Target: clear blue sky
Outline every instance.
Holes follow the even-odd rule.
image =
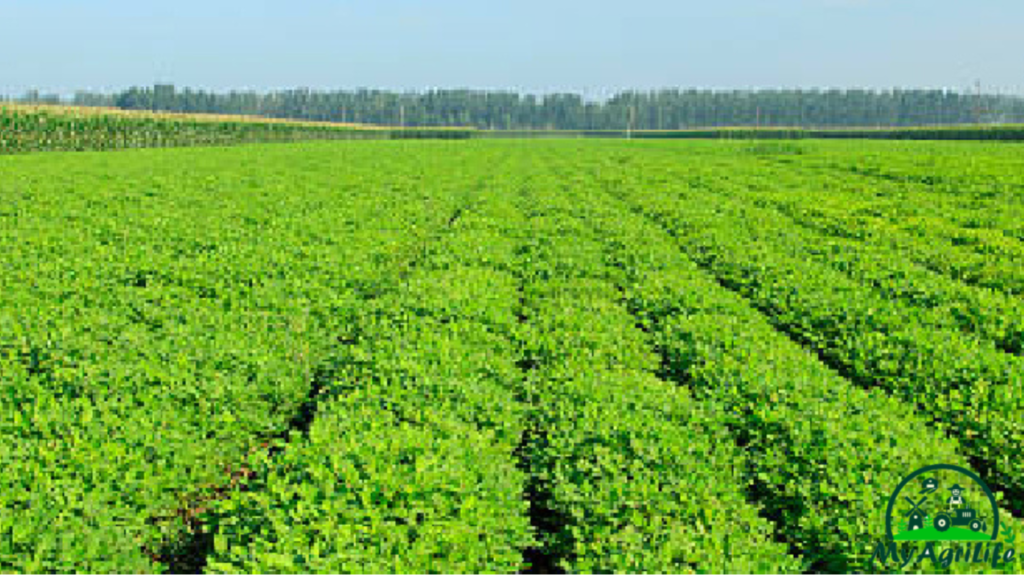
[[[748,88],[753,87],[969,87],[978,78],[989,88],[1024,89],[1024,0],[391,0],[180,0],[165,2],[114,0],[0,0],[0,93],[16,94],[30,88],[67,94],[78,88],[105,91],[161,82],[219,90],[306,87],[326,89],[368,87],[411,90],[435,87],[504,88],[541,92],[572,90],[601,96],[601,90],[666,87]]]

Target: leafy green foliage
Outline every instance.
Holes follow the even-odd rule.
[[[1,460],[7,469],[0,501],[6,513],[0,516],[0,567],[5,571],[151,571],[166,562],[162,550],[181,541],[208,499],[244,470],[250,451],[291,429],[313,386],[329,372],[338,338],[351,337],[351,320],[362,302],[394,281],[464,201],[445,190],[472,187],[476,178],[453,169],[462,161],[458,151],[422,171],[442,186],[431,196],[416,191],[408,155],[381,155],[378,148],[402,144],[367,141],[368,147],[341,151],[319,144],[222,150],[137,151],[127,155],[24,156],[0,159],[3,193],[17,211],[0,233],[4,258],[0,282],[4,294],[0,308]]]
[[[532,369],[526,390],[534,408],[535,429],[527,448],[529,468],[537,478],[547,511],[557,519],[558,528],[547,537],[546,548],[562,567],[572,572],[759,572],[796,571],[800,564],[770,538],[770,526],[747,501],[742,490],[745,455],[730,441],[719,402],[698,403],[688,391],[656,377],[658,358],[648,337],[638,326],[609,277],[614,274],[599,236],[588,221],[573,215],[573,202],[550,186],[527,195],[532,214],[527,226],[530,242],[521,252],[527,334],[523,347]]]
[[[366,142],[0,157],[0,407],[1,461],[0,572],[159,572],[193,565],[210,572],[509,572],[562,569],[571,572],[857,572],[883,533],[885,500],[903,477],[921,465],[942,462],[973,467],[1001,493],[1003,536],[1020,548],[1021,309],[1010,272],[975,283],[936,264],[937,254],[962,263],[980,255],[1010,271],[1020,248],[1012,218],[982,215],[989,208],[1016,214],[1020,198],[978,176],[1019,168],[1020,161],[980,145],[956,144],[957,149],[984,151],[975,174],[937,173],[929,184],[909,157],[935,145],[556,141],[548,142]],[[867,158],[865,173],[850,172],[851,158]],[[971,201],[956,199],[950,183],[967,188]]]
[[[256,470],[257,480],[213,507],[218,528],[210,568],[224,572],[412,573],[516,572],[522,565],[522,551],[533,543],[524,492],[525,475],[516,466],[514,454],[523,432],[524,407],[515,398],[519,380],[513,336],[518,288],[514,277],[495,268],[451,263],[445,255],[472,247],[488,262],[510,261],[511,246],[485,241],[495,233],[474,205],[465,205],[450,222],[442,238],[423,253],[394,286],[366,303],[355,318],[358,338],[340,358],[336,377],[327,383],[308,438],[292,442],[282,455]],[[514,211],[503,210],[505,218],[515,218]]]
[[[1010,95],[990,95],[944,90],[839,90],[833,89],[757,90],[667,89],[652,91],[622,91],[603,101],[594,101],[577,93],[557,93],[541,96],[506,91],[452,90],[429,90],[417,93],[359,89],[351,91],[285,90],[266,93],[235,91],[226,94],[160,84],[150,87],[132,87],[115,94],[75,93],[75,104],[113,106],[128,109],[260,114],[288,118],[367,122],[391,125],[469,125],[484,129],[520,129],[621,130],[630,124],[635,129],[658,130],[685,127],[740,126],[839,126],[904,126],[974,124],[965,129],[985,133],[987,126],[976,126],[981,121],[1024,122],[1024,98]],[[52,101],[60,97],[29,92],[22,98],[27,101]]]
[[[107,150],[156,147],[211,146],[271,142],[291,142],[311,140],[392,139],[462,139],[470,137],[470,131],[447,129],[381,129],[339,124],[291,122],[267,119],[220,116],[211,117],[167,114],[141,114],[88,111],[57,107],[28,107],[0,105],[0,154],[53,151]]]

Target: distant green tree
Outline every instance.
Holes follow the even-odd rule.
[[[403,93],[364,89],[349,91],[314,91],[306,88],[265,93],[243,92],[216,93],[191,89],[177,90],[173,85],[158,85],[151,88],[134,87],[112,95],[77,93],[73,101],[85,105],[110,105],[130,109],[260,115],[271,117],[416,126],[472,126],[481,128],[534,129],[625,130],[632,120],[634,129],[670,129],[733,126],[794,126],[810,128],[837,127],[934,125],[977,122],[1024,122],[1024,98],[1014,96],[974,95],[945,90],[740,90],[723,91],[695,89],[621,92],[602,102],[587,101],[578,94],[520,94],[508,91],[438,90]],[[45,97],[37,92],[26,95],[22,100],[39,101]]]

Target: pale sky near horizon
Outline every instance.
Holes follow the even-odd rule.
[[[285,3],[266,0],[182,0],[156,3],[121,0],[0,0],[0,94],[19,94],[30,88],[70,95],[76,89],[110,91],[158,82],[216,90],[293,88],[352,89],[361,87],[406,90],[433,88],[511,89],[535,92],[576,91],[598,96],[626,88],[919,87],[967,89],[980,79],[985,89],[1024,93],[1024,0],[631,0],[623,3],[598,0],[294,0]]]

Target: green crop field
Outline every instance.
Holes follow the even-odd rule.
[[[199,114],[165,113],[67,106],[10,104],[0,101],[0,155],[49,151],[109,150],[160,147],[201,146],[318,140],[407,139],[465,139],[471,136],[473,130],[445,128],[425,128],[403,129],[368,125],[286,120],[247,116]]]
[[[1024,553],[1024,145],[1009,143],[848,141],[507,140],[345,141],[0,156],[0,572],[420,573],[611,572],[677,573],[878,572],[867,563],[885,532],[885,504],[902,479],[923,465],[952,463],[976,471],[996,493],[1007,544]],[[994,571],[1020,573],[1019,561]]]

